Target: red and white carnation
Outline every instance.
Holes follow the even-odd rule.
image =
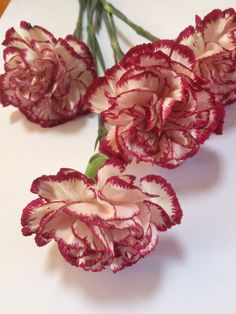
[[[189,26],[178,36],[178,42],[188,46],[193,50],[196,57],[196,63],[194,69],[195,72],[206,80],[208,89],[215,95],[217,101],[224,105],[233,103],[236,99],[236,13],[234,9],[228,9],[223,11],[216,9],[211,12],[202,19],[196,15],[196,27]]]
[[[178,44],[174,41],[161,40],[154,43],[137,46],[131,49],[119,63],[107,71],[104,77],[96,79],[88,89],[85,99],[90,109],[100,114],[109,130],[99,149],[110,156],[114,156],[128,162],[135,158],[139,161],[149,162],[165,167],[172,168],[179,165],[187,158],[192,156],[198,151],[199,147],[215,130],[219,123],[223,118],[223,107],[215,104],[214,97],[204,89],[203,81],[192,72],[195,66],[195,57],[193,51],[188,47]]]
[[[31,121],[39,124],[43,127],[49,127],[60,124],[88,112],[88,108],[84,104],[82,99],[88,86],[96,76],[95,65],[92,57],[86,44],[76,39],[74,36],[70,35],[63,39],[61,38],[57,39],[47,30],[39,26],[31,26],[29,23],[21,22],[20,26],[21,34],[17,33],[14,28],[8,29],[3,45],[7,47],[4,50],[5,73],[0,76],[0,99],[3,106],[12,105],[18,107],[21,112]]]
[[[54,239],[64,259],[74,266],[81,267],[85,270],[100,271],[109,265],[114,273],[135,263],[141,258],[153,251],[157,244],[159,231],[164,231],[181,221],[182,212],[173,188],[161,176],[151,175],[143,177],[139,180],[134,176],[127,173],[125,164],[108,160],[97,174],[96,180],[91,179],[79,172],[71,169],[61,169],[57,175],[43,176],[35,180],[32,185],[31,191],[39,195],[39,197],[26,206],[23,212],[22,218],[23,234],[27,236],[34,234],[37,245],[42,246]]]

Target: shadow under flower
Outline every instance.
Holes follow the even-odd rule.
[[[186,161],[179,167],[173,170],[168,170],[168,173],[162,169],[159,173],[167,179],[171,181],[170,182],[175,188],[177,193],[184,195],[187,193],[191,193],[202,192],[210,189],[214,187],[220,179],[221,175],[221,164],[219,156],[216,152],[209,148],[205,147],[201,147],[198,153],[193,157]]]
[[[173,169],[168,169],[157,167],[159,166],[148,165],[144,163],[140,163],[136,165],[131,165],[130,168],[133,173],[140,176],[144,176],[150,174],[160,175],[168,181],[172,185],[176,192],[177,196],[184,195],[191,193],[201,192],[209,189],[213,187],[220,180],[221,174],[221,166],[220,159],[216,152],[209,148],[205,147],[201,147],[198,153],[194,156],[184,161],[180,166]]]
[[[64,123],[53,127],[45,128],[42,127],[38,124],[31,122],[18,110],[13,112],[12,113],[10,117],[10,123],[12,124],[17,123],[19,122],[23,124],[27,131],[31,132],[46,133],[53,132],[57,132],[65,134],[70,134],[78,132],[81,128],[85,126],[88,120],[94,117],[94,114],[90,113],[91,114],[84,115],[73,120]]]
[[[121,271],[115,274],[109,269],[103,271],[98,273],[87,272],[81,269],[72,266],[65,262],[57,249],[56,245],[53,245],[50,250],[46,267],[46,271],[50,271],[60,269],[63,283],[67,288],[72,287],[77,293],[81,289],[91,297],[99,301],[111,302],[117,299],[121,300],[125,302],[130,302],[131,299],[144,298],[160,289],[165,272],[174,260],[178,262],[184,259],[183,253],[177,239],[172,236],[164,234],[161,234],[161,238],[157,247],[153,253],[141,260],[136,264]]]
[[[225,119],[223,133],[227,131],[232,128],[235,128],[236,126],[236,102],[230,105],[225,107]]]

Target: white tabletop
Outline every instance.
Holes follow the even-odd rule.
[[[236,158],[236,104],[226,108],[225,129],[223,136],[212,136],[202,147],[197,155],[175,170],[155,169],[168,180],[176,190],[184,212],[182,224],[161,235],[159,246],[153,253],[135,265],[114,275],[110,270],[99,273],[88,273],[66,264],[53,245],[37,248],[32,238],[26,238],[21,235],[20,217],[22,209],[35,196],[28,192],[33,179],[43,174],[53,174],[61,167],[69,167],[84,171],[88,159],[93,153],[93,147],[96,135],[97,121],[95,116],[90,116],[50,129],[43,129],[29,122],[14,107],[0,108],[0,174],[0,314],[58,314],[73,313],[130,314],[134,313],[185,314],[236,314],[236,206],[235,198]],[[203,16],[213,9],[218,7],[222,9],[235,5],[235,0],[184,0],[180,1],[170,0],[161,1],[153,0],[111,0],[111,2],[122,10],[132,19],[162,38],[175,38],[184,27],[194,22],[195,13]],[[77,0],[12,0],[0,22],[0,38],[2,42],[6,30],[12,26],[17,27],[20,20],[42,25],[61,37],[73,32],[77,17]],[[144,41],[131,31],[127,31],[123,23],[118,23],[121,32],[131,45]],[[108,45],[103,43],[104,53],[109,66],[114,65]],[[105,35],[102,31],[100,39]],[[2,71],[3,62],[0,62]]]

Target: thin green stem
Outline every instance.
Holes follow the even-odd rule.
[[[96,58],[96,52],[94,38],[94,29],[93,20],[93,16],[95,9],[96,0],[87,0],[87,36],[88,34],[87,42],[92,53],[95,58]]]
[[[74,31],[74,37],[75,35],[78,39],[82,40],[83,38],[83,26],[84,14],[86,7],[86,0],[79,0],[79,16],[77,22],[76,27]]]
[[[105,0],[99,0],[103,5],[103,7],[106,12],[114,15],[132,28],[135,32],[148,40],[152,42],[155,41],[159,40],[159,38],[153,35],[149,32],[144,29],[140,26],[136,24],[131,21],[120,11],[111,4],[109,3]]]
[[[117,34],[116,27],[113,17],[112,13],[107,16],[110,18],[110,25],[112,30],[114,41],[114,43],[112,42],[115,46],[115,50],[116,49],[118,53],[117,54],[117,58],[120,60],[118,60],[119,62],[124,55],[124,53],[120,47],[118,40]]]
[[[96,55],[97,61],[99,61],[100,64],[103,71],[104,73],[106,69],[106,67],[105,62],[103,56],[99,43],[95,35],[94,34],[95,47],[96,51]]]
[[[103,13],[103,8],[100,2],[96,0],[87,0],[87,32],[88,36],[87,38],[87,42],[94,57],[96,62],[97,67],[99,62],[104,73],[106,68],[102,52],[98,41],[96,36],[101,26],[102,17]],[[106,156],[100,153],[98,153],[91,157],[87,166],[85,174],[89,177],[94,178],[99,168],[100,168],[107,158]],[[98,143],[103,139],[107,132],[105,128],[102,124],[99,117],[98,134],[95,145],[95,150]]]
[[[117,37],[116,29],[112,15],[113,14],[108,13],[105,11],[104,10],[103,15],[104,20],[110,39],[111,45],[114,55],[115,63],[117,63],[121,60],[124,55],[124,54],[120,47]]]
[[[106,68],[105,63],[101,49],[99,43],[97,39],[96,34],[99,30],[101,25],[102,14],[101,9],[102,8],[100,2],[96,0],[87,0],[87,35],[88,33],[87,42],[89,47],[95,59],[96,65],[98,68],[98,63],[100,63],[102,69],[104,72]]]
[[[95,20],[94,24],[96,33],[98,33],[100,30],[102,22],[103,6],[100,1],[98,1],[97,6],[95,18]]]
[[[100,117],[98,114],[98,133],[97,138],[95,142],[94,150],[96,150],[96,148],[98,144],[99,143],[104,139],[108,132],[106,128],[102,122]]]

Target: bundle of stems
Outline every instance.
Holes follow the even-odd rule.
[[[114,57],[115,64],[119,62],[124,55],[120,45],[114,17],[124,22],[125,24],[147,40],[152,42],[160,39],[133,22],[119,10],[110,3],[105,0],[79,0],[79,15],[74,34],[78,39],[83,40],[86,36],[86,41],[94,58],[97,70],[98,72],[100,67],[104,73],[106,70],[106,66],[101,46],[98,37],[99,32],[103,24],[107,31]],[[85,174],[89,177],[94,178],[99,169],[108,157],[100,152],[93,155],[90,159]],[[95,151],[97,146],[103,139],[106,135],[107,131],[99,116],[98,117],[98,134],[95,143]]]
[[[131,28],[138,34],[148,40],[152,42],[158,40],[158,38],[138,25],[133,22],[119,10],[110,3],[105,0],[78,0],[80,8],[79,12],[79,16],[74,34],[78,39],[83,40],[84,38],[84,29],[87,33],[87,43],[95,59],[97,66],[99,63],[103,71],[107,70],[102,51],[101,46],[97,38],[99,32],[103,23],[105,26],[109,36],[111,46],[113,51],[115,63],[118,63],[124,54],[120,46],[119,40],[117,35],[117,31],[114,19],[114,17],[124,22],[127,26]]]

